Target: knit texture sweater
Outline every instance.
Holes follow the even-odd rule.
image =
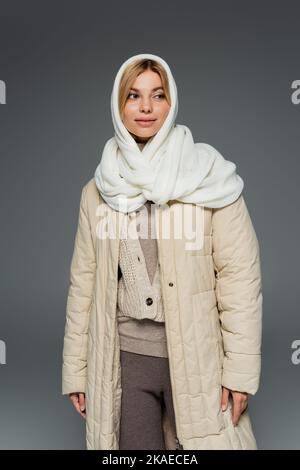
[[[119,263],[119,274],[117,304],[117,316],[121,350],[142,354],[163,357],[168,357],[165,330],[164,314],[161,291],[160,278],[160,269],[157,250],[157,239],[153,236],[154,230],[154,212],[151,218],[151,201],[147,201],[143,207],[134,214],[128,214],[128,224],[136,215],[136,238],[128,236],[120,238]],[[151,229],[153,232],[151,237]]]

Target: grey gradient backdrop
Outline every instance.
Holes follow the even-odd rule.
[[[263,365],[260,391],[250,401],[250,410],[257,442],[261,449],[300,449],[299,423],[300,419],[299,390],[300,367],[291,363],[291,342],[300,338],[299,296],[299,151],[300,105],[293,105],[290,98],[292,80],[300,79],[299,58],[300,54],[299,1],[236,1],[232,0],[139,2],[66,1],[0,0],[0,77],[7,85],[7,103],[0,107],[1,204],[1,302],[0,337],[7,345],[7,363],[0,366],[0,449],[85,449],[85,422],[74,410],[67,396],[61,396],[61,357],[69,270],[77,221],[81,187],[92,177],[105,143],[113,134],[110,112],[110,95],[115,74],[123,61],[133,54],[148,52],[160,55],[169,63],[177,82],[179,97],[179,111],[177,121],[191,128],[195,141],[212,143],[227,159],[234,161],[245,183],[244,193],[261,247],[264,297]]]

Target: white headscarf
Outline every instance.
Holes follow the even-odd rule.
[[[219,208],[234,202],[243,190],[244,182],[236,172],[236,164],[227,160],[211,145],[204,143],[195,143],[190,129],[186,125],[175,124],[175,120],[178,110],[178,101],[176,84],[168,64],[161,57],[151,54],[138,54],[127,59],[120,67],[115,79],[111,97],[111,109],[115,135],[107,141],[104,147],[101,160],[95,171],[95,181],[102,197],[112,209],[122,212],[132,212],[140,208],[147,200],[151,200],[158,204],[164,204],[171,200],[176,200],[186,203],[192,203],[213,208]],[[119,86],[122,75],[125,69],[129,64],[138,59],[152,59],[160,63],[166,71],[169,83],[171,105],[167,116],[162,126],[156,134],[149,139],[142,151],[121,120],[119,109]]]

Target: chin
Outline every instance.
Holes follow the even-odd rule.
[[[135,129],[134,134],[140,137],[149,138],[156,134],[158,131],[158,129],[156,128],[149,129],[145,128],[146,129],[137,128],[139,129]]]
[[[134,136],[136,136],[138,138],[146,138],[144,139],[150,138],[155,135],[157,131],[153,132],[154,131],[150,132],[144,132],[144,133],[140,131],[140,128],[138,131],[134,131],[132,132]]]

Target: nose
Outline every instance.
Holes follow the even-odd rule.
[[[151,107],[151,103],[150,101],[145,99],[146,100],[141,100],[140,109],[141,112],[151,112],[152,108]]]

